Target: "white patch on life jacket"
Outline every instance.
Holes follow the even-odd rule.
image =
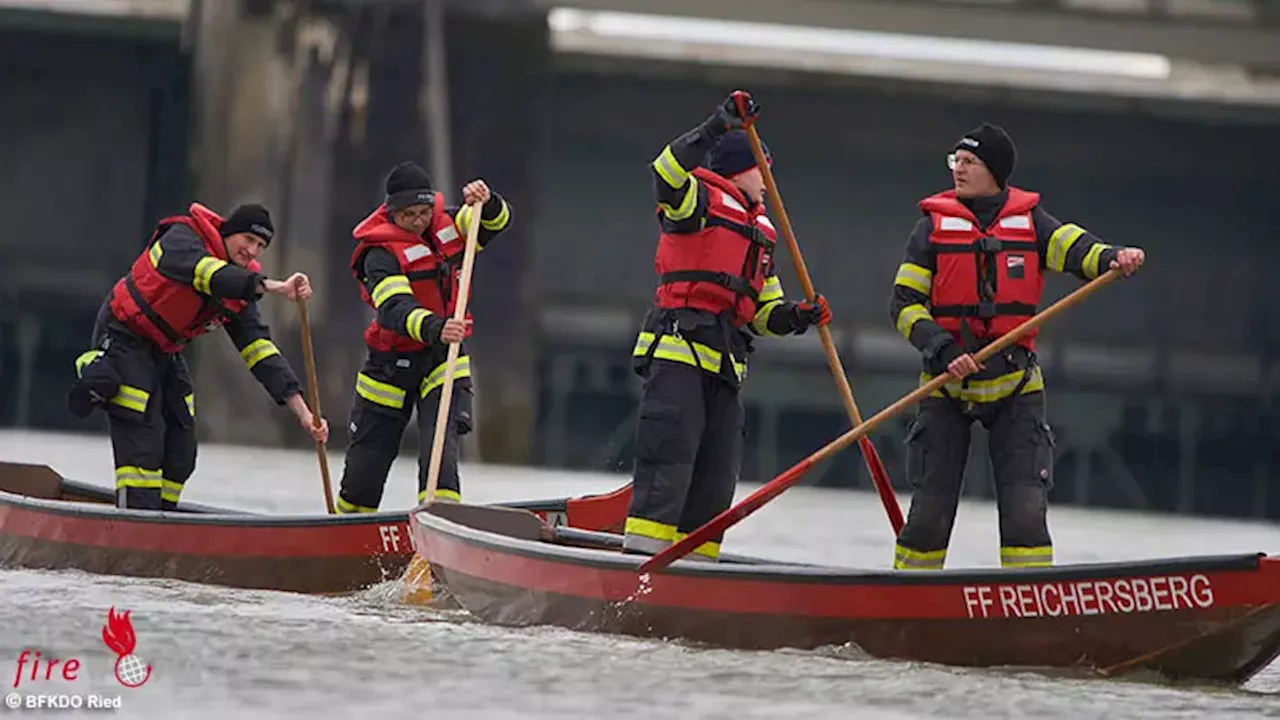
[[[761,225],[771,230],[775,230],[774,226],[767,216],[763,215],[758,215],[756,219],[757,224]]]
[[[746,209],[734,198],[725,193],[721,193],[721,202],[727,207],[740,212],[745,213]]]
[[[1013,268],[1023,266],[1025,265],[1025,259],[1023,255],[1017,254],[1011,254],[1007,256],[1006,261],[1007,268]]]
[[[436,235],[437,239],[442,243],[447,243],[456,239],[459,237],[459,233],[453,225],[448,225],[437,232]]]
[[[1014,229],[1030,229],[1032,225],[1031,215],[1023,214],[1006,217],[1000,220],[1000,225],[1005,228]]]
[[[973,229],[973,224],[968,220],[964,218],[951,216],[947,216],[940,219],[939,230],[964,231],[968,231]]]
[[[424,257],[431,255],[431,249],[425,244],[411,246],[404,251],[404,256],[407,262],[413,262]]]

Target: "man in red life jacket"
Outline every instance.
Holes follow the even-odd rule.
[[[760,108],[744,92],[742,109],[732,94],[703,123],[668,144],[652,164],[660,235],[655,261],[659,284],[633,351],[635,372],[645,378],[638,419],[632,501],[625,524],[624,550],[635,554],[655,554],[730,506],[740,471],[744,416],[740,393],[751,345],[749,334],[776,336],[804,333],[810,326],[829,323],[831,315],[824,297],[814,303],[785,301],[782,286],[774,271],[776,232],[763,206],[764,182],[742,127]],[[719,538],[699,546],[691,557],[714,560],[719,554]],[[697,167],[705,155],[706,167]]]
[[[914,491],[908,519],[896,542],[895,569],[943,569],[969,450],[971,424],[977,419],[987,430],[1000,521],[1001,562],[1004,567],[1052,566],[1052,543],[1047,524],[1047,495],[1052,486],[1053,434],[1046,420],[1044,380],[1035,355],[1035,332],[980,367],[971,355],[1038,312],[1045,271],[1065,272],[1087,281],[1109,268],[1122,268],[1127,276],[1144,264],[1143,250],[1110,246],[1077,224],[1060,222],[1040,205],[1040,195],[1007,184],[1016,162],[1016,149],[1005,130],[987,123],[964,134],[948,157],[955,188],[921,200],[923,214],[911,234],[893,288],[889,313],[899,332],[923,355],[922,385],[947,370],[960,379],[922,401],[907,437],[907,477]]]
[[[398,164],[387,176],[385,201],[355,228],[351,268],[360,285],[362,298],[376,313],[364,334],[369,354],[357,377],[350,423],[351,438],[336,506],[339,513],[375,512],[379,506],[390,467],[398,453],[402,434],[416,406],[418,414],[419,444],[419,502],[424,501],[432,443],[443,384],[449,343],[460,343],[470,332],[470,315],[461,321],[453,319],[468,224],[478,220],[478,251],[510,225],[511,209],[506,201],[479,179],[462,187],[463,206],[447,206],[441,193],[434,191],[427,173],[414,162]],[[472,388],[470,359],[464,345],[457,360],[454,389],[434,500],[461,500],[458,472],[458,438],[472,430]],[[483,201],[479,219],[471,217],[470,203]]]
[[[241,205],[226,220],[199,203],[191,204],[189,214],[162,219],[128,274],[117,282],[97,314],[91,345],[76,361],[77,381],[68,394],[68,406],[76,416],[87,417],[98,406],[107,413],[114,458],[119,507],[164,510],[173,509],[196,463],[195,403],[192,381],[181,351],[195,338],[223,326],[249,369],[277,404],[289,406],[302,426],[318,440],[327,440],[327,422],[313,428],[313,416],[303,400],[297,378],[274,342],[258,311],[257,300],[266,292],[294,300],[312,295],[308,277],[298,272],[282,282],[265,277],[257,260],[275,234],[268,211],[258,204]]]

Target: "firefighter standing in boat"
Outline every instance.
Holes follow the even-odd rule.
[[[286,405],[316,440],[327,441],[328,425],[323,420],[315,428],[313,416],[302,398],[298,381],[286,359],[280,353],[258,311],[257,300],[266,292],[294,300],[312,295],[308,277],[298,272],[281,282],[264,277],[257,259],[275,235],[268,211],[258,204],[241,205],[226,220],[197,202],[191,205],[188,214],[162,219],[128,274],[117,282],[98,313],[91,344],[95,349],[82,354],[76,361],[77,381],[68,394],[68,406],[78,417],[87,417],[97,406],[107,413],[114,461],[119,507],[160,510],[173,509],[196,464],[195,402],[191,377],[181,351],[192,339],[223,326],[248,367],[278,405]]]
[[[418,416],[419,440],[419,503],[424,502],[432,441],[446,369],[448,343],[461,342],[470,332],[470,314],[463,320],[452,319],[469,222],[478,221],[477,252],[510,225],[511,206],[481,180],[472,181],[462,188],[463,207],[446,207],[442,193],[434,191],[427,173],[414,162],[397,164],[386,178],[386,200],[355,228],[351,268],[360,285],[362,299],[377,312],[364,334],[369,353],[356,379],[355,398],[350,419],[351,438],[336,506],[339,513],[375,512],[379,507],[389,469],[398,453],[402,434],[416,405]],[[470,359],[463,346],[457,359],[449,425],[446,429],[435,500],[460,500],[460,480],[458,474],[458,438],[472,430],[472,389]],[[479,219],[471,217],[470,203],[483,201]]]
[[[1052,544],[1047,522],[1047,497],[1052,485],[1053,437],[1046,419],[1044,379],[1035,357],[1034,329],[1015,345],[979,366],[970,355],[1033,316],[1041,300],[1044,271],[1067,272],[1083,280],[1094,279],[1103,269],[1121,267],[1127,276],[1144,264],[1142,249],[1111,247],[1077,224],[1060,222],[1041,207],[1039,194],[1006,185],[1016,162],[1016,148],[1002,128],[985,123],[962,136],[948,157],[955,189],[930,196],[918,203],[924,214],[911,233],[893,288],[889,313],[899,332],[923,355],[922,384],[948,370],[959,379],[922,401],[907,437],[907,475],[914,492],[907,521],[896,542],[895,569],[943,569],[969,450],[971,424],[977,419],[988,431],[999,517],[1002,567],[1052,566]]]
[[[625,524],[624,550],[641,554],[655,554],[716,516],[731,504],[740,468],[744,415],[739,394],[751,348],[748,333],[775,336],[804,333],[811,325],[827,324],[831,316],[824,297],[814,303],[786,301],[772,261],[777,236],[763,206],[764,182],[742,126],[760,110],[746,93],[731,94],[705,122],[671,142],[652,163],[661,232],[654,264],[659,275],[654,308],[648,313],[634,349],[634,368],[645,380],[639,407],[632,500]],[[718,558],[719,539],[698,546],[693,557]],[[697,167],[705,155],[706,167]]]

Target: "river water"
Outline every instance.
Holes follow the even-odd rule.
[[[483,625],[462,613],[399,605],[390,583],[348,598],[323,598],[61,572],[0,570],[0,683],[12,690],[19,655],[25,647],[49,657],[80,659],[83,667],[75,681],[23,681],[18,691],[120,696],[119,718],[350,718],[358,713],[443,718],[815,718],[882,720],[905,718],[1280,718],[1280,663],[1238,690],[1169,687],[1145,682],[1070,679],[1027,672],[975,670],[868,660],[842,650],[755,652],[713,650],[657,641],[601,636],[550,628],[508,629]],[[891,561],[893,535],[873,493],[796,487],[729,531],[728,551],[823,563],[883,567]],[[1059,563],[1280,550],[1280,526],[1256,522],[1189,519],[1059,507],[1050,512]],[[317,458],[313,452],[205,445],[184,499],[278,512],[324,512]],[[471,503],[610,491],[625,482],[624,476],[464,465],[464,494]],[[0,431],[0,459],[49,464],[70,478],[106,485],[112,461],[106,437]],[[948,566],[998,566],[995,508],[988,501],[962,505]],[[142,688],[122,689],[112,677],[113,655],[101,640],[109,606],[129,610],[137,635],[137,654],[153,667],[153,677]],[[414,459],[402,458],[393,469],[383,509],[411,507],[416,490]],[[71,712],[0,709],[0,716],[73,716]],[[334,452],[329,461],[337,483],[343,456]],[[83,709],[78,717],[104,714]],[[739,499],[755,488],[742,486]]]

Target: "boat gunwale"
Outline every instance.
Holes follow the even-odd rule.
[[[405,523],[416,508],[402,510],[347,514],[301,513],[273,515],[262,513],[231,511],[221,513],[148,510],[118,507],[95,502],[40,498],[0,490],[0,506],[58,516],[97,521],[111,520],[123,522],[180,525],[213,525],[244,528],[321,527],[399,523]],[[554,498],[540,501],[523,501],[524,509],[541,509],[549,511],[563,511],[571,498]],[[7,534],[1,525],[0,534]]]
[[[662,569],[662,574],[715,580],[838,585],[942,585],[976,584],[993,585],[1197,572],[1258,572],[1267,553],[1225,554],[1061,565],[1045,568],[962,568],[928,572],[867,569],[778,561],[750,564],[681,559]],[[412,534],[414,523],[422,523],[428,531],[451,536],[464,542],[518,556],[612,572],[631,571],[639,576],[638,566],[650,556],[624,554],[614,551],[560,545],[542,540],[530,540],[481,529],[431,513],[430,508],[419,508],[409,513]],[[437,561],[424,557],[430,563]]]

